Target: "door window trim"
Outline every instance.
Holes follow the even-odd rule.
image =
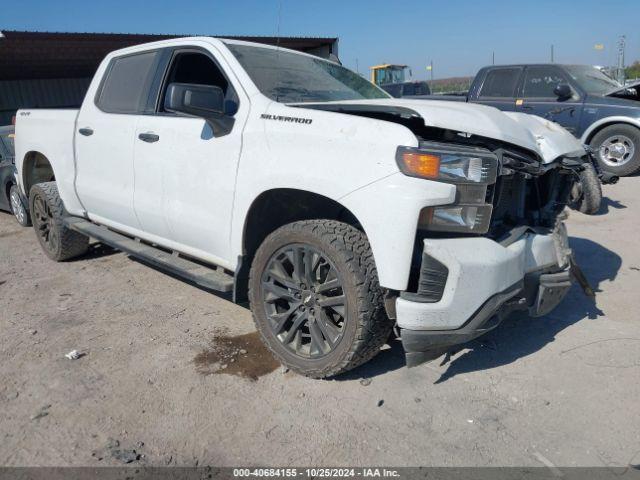
[[[237,111],[240,111],[241,101],[237,90],[228,74],[215,57],[208,49],[194,45],[180,45],[182,46],[168,47],[164,48],[163,56],[166,61],[162,66],[165,72],[157,76],[162,79],[158,84],[157,92],[150,92],[148,104],[148,109],[153,103],[153,106],[147,114],[150,115],[180,118],[198,118],[193,116],[177,112],[165,112],[161,111],[163,98],[161,97],[166,90],[169,75],[172,67],[178,55],[185,53],[197,53],[206,55],[215,65],[219,70],[227,82],[228,86],[228,90],[225,98],[229,96],[229,88],[237,105]]]

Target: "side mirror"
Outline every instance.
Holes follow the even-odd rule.
[[[165,98],[164,110],[171,112],[180,112],[210,120],[215,119],[219,119],[225,115],[225,105],[224,92],[220,87],[204,85],[181,83],[172,83],[168,86]]]
[[[567,84],[558,84],[554,89],[554,94],[560,99],[566,99],[571,97],[572,95],[572,91],[569,85]]]

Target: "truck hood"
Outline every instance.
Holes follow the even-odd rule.
[[[640,87],[640,82],[637,82],[611,91],[604,95],[610,97],[614,97],[623,96],[624,98],[628,98],[631,96],[628,91],[632,90],[636,92],[633,99],[638,100],[638,98]]]
[[[451,130],[502,141],[535,152],[546,164],[562,156],[581,156],[585,154],[582,144],[566,130],[557,124],[533,115],[511,112],[503,112],[493,107],[476,104],[433,100],[393,99],[379,99],[377,100],[356,100],[350,101],[294,104],[290,106],[366,116],[384,113],[397,115],[405,118],[420,117],[424,122],[425,126]]]

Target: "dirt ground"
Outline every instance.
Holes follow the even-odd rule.
[[[629,178],[605,189],[606,200],[601,215],[589,217],[573,212],[568,222],[572,246],[589,280],[598,289],[597,306],[574,287],[558,309],[542,319],[511,319],[443,364],[443,358],[413,369],[406,369],[400,346],[394,343],[369,364],[331,381],[308,380],[278,367],[258,343],[249,311],[106,248],[94,248],[86,258],[57,265],[42,254],[32,229],[21,229],[9,214],[0,213],[0,465],[133,465],[304,466],[427,465],[450,466],[620,466],[640,463],[640,321],[637,308],[640,277],[639,178]],[[64,357],[74,348],[84,355],[74,361]]]

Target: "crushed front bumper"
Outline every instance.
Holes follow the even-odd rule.
[[[527,309],[531,316],[545,315],[558,305],[571,286],[571,254],[564,225],[560,222],[554,232],[543,232],[525,229],[507,242],[499,243],[487,238],[424,239],[423,265],[430,265],[421,272],[421,285],[428,285],[429,295],[403,293],[396,301],[396,317],[407,359],[407,366],[413,366],[437,357],[454,345],[465,343],[496,327],[508,314],[517,309]],[[432,267],[434,260],[445,268],[436,272]],[[434,295],[434,290],[438,290],[439,281],[441,291]]]

